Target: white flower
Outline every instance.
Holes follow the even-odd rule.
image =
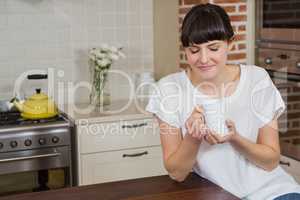
[[[96,61],[99,66],[105,67],[111,64],[111,61],[109,59],[105,58],[104,59],[98,60]]]
[[[95,54],[97,59],[99,58],[102,59],[100,58],[105,58],[106,56],[106,54],[102,53],[99,51],[98,50]]]
[[[125,58],[125,55],[121,52],[122,48],[117,48],[113,46],[110,46],[106,44],[104,44],[99,47],[100,48],[93,48],[90,50],[88,55],[90,60],[94,63],[97,70],[108,70],[111,65],[114,62],[112,61],[118,60],[121,56],[121,58]]]

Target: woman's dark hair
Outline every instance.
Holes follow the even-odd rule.
[[[194,6],[188,13],[185,17],[183,21],[182,27],[181,40],[183,47],[187,47],[193,44],[199,44],[214,40],[229,40],[233,39],[234,34],[233,29],[231,25],[229,16],[223,8],[217,5],[211,4],[202,4]]]

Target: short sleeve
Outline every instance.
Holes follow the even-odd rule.
[[[179,128],[180,128],[180,122],[179,118],[180,108],[179,104],[180,98],[180,90],[175,82],[171,82],[164,81],[157,83],[152,91],[149,101],[146,107],[146,111],[150,112],[154,114],[163,121],[174,127]]]
[[[251,107],[252,111],[254,114],[259,128],[263,127],[265,125],[275,119],[278,119],[286,109],[286,106],[284,102],[280,93],[273,83],[270,77],[266,71],[264,77],[264,78],[256,83],[251,93]]]

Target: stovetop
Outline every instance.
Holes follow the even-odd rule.
[[[11,111],[9,112],[0,112],[0,128],[8,126],[17,126],[28,125],[43,124],[47,124],[55,122],[62,122],[66,121],[63,115],[62,114],[58,114],[57,116],[51,118],[32,120],[22,118],[21,113],[17,111]]]
[[[11,152],[15,152],[19,151],[36,149],[41,148],[47,148],[51,147],[60,146],[70,145],[70,136],[71,126],[70,122],[64,114],[60,113],[56,116],[51,118],[35,120],[30,120],[22,118],[21,113],[17,111],[12,111],[8,112],[0,112],[0,153]]]

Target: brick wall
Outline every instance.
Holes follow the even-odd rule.
[[[247,11],[246,0],[179,0],[179,23],[181,27],[184,16],[189,11],[191,7],[197,4],[204,3],[213,3],[222,6],[226,10],[230,17],[232,23],[236,38],[235,37],[236,41],[233,46],[230,52],[228,58],[228,63],[246,63],[246,27],[247,17],[246,13]],[[180,67],[183,68],[187,67],[186,57],[183,50],[182,45],[180,48]]]

